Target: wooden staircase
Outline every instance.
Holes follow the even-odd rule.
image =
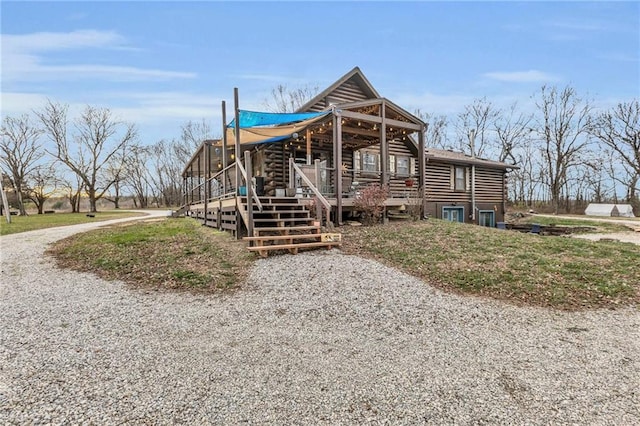
[[[254,235],[242,238],[249,242],[248,250],[256,252],[265,258],[272,251],[286,251],[296,255],[300,249],[326,248],[330,249],[341,244],[340,234],[322,234],[319,222],[311,215],[306,205],[299,203],[300,198],[284,197],[259,197],[262,207],[262,211],[253,203],[253,211]],[[246,197],[240,197],[239,206],[243,219],[248,223],[248,215]]]

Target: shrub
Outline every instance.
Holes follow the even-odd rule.
[[[57,210],[61,210],[64,205],[64,201],[60,200],[58,201],[57,201],[52,205],[52,209]]]
[[[372,224],[380,222],[385,208],[384,203],[389,196],[390,192],[388,187],[377,184],[372,184],[365,187],[359,191],[354,200],[354,206],[358,211],[362,212],[364,224]]]

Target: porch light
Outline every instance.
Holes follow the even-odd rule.
[[[222,167],[222,166],[221,162],[218,162],[217,165],[218,169],[221,169]]]
[[[230,158],[233,160],[235,159],[235,155],[236,154],[232,153]]]

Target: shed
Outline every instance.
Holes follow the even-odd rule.
[[[610,204],[590,203],[585,211],[585,215],[594,216],[622,217],[635,217],[633,211],[633,207],[629,204]]]

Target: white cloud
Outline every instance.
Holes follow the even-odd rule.
[[[505,82],[528,83],[555,82],[559,80],[559,78],[552,74],[536,70],[529,70],[527,71],[503,72],[493,72],[485,73],[484,76],[491,79]]]
[[[52,52],[72,50],[97,49],[138,50],[127,45],[124,37],[113,31],[82,30],[65,33],[42,32],[20,35],[1,35],[2,51],[2,67],[3,83],[9,83],[19,81],[42,81],[66,79],[91,78],[97,78],[121,80],[133,80],[150,79],[163,80],[179,78],[196,78],[196,73],[142,68],[118,65],[73,64],[57,65],[52,65],[46,62],[45,55]]]
[[[3,50],[8,50],[17,52],[28,53],[81,48],[88,48],[111,47],[125,44],[125,38],[113,31],[79,30],[74,32],[62,33],[42,32],[20,35],[3,34],[1,37]]]
[[[2,116],[17,116],[23,114],[29,114],[33,109],[37,109],[41,107],[46,103],[47,97],[41,94],[12,92],[2,92],[0,95],[0,107]]]

